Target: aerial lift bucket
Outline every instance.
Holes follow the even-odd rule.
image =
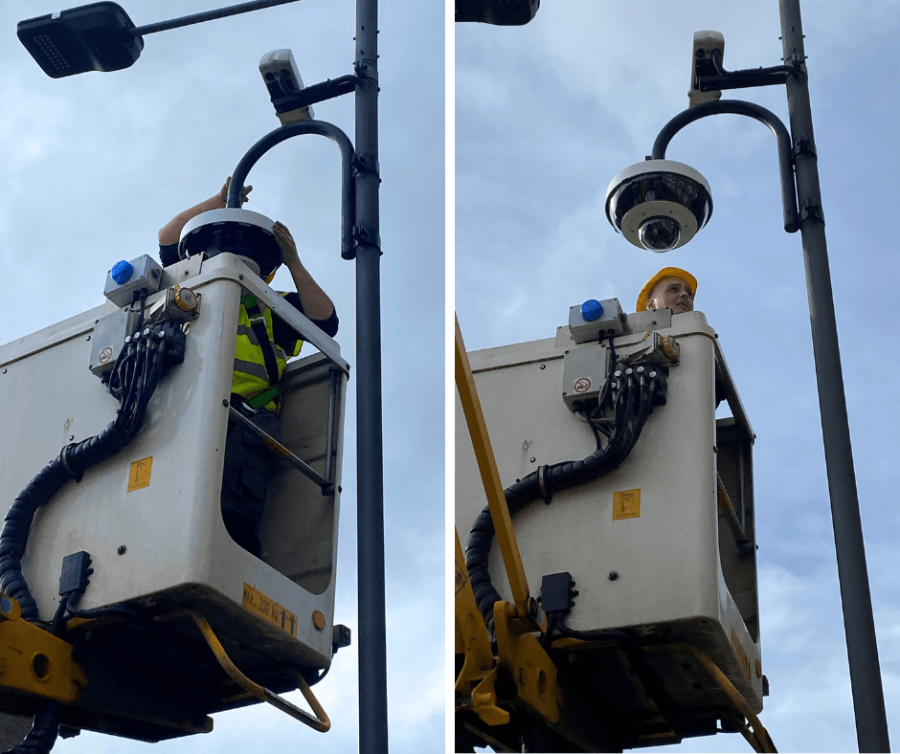
[[[0,634],[19,623],[29,635],[14,645],[49,659],[22,667],[23,683],[8,685],[9,676],[0,677],[0,711],[30,716],[49,699],[60,701],[62,731],[86,729],[152,741],[212,730],[211,713],[265,701],[322,731],[328,720],[309,688],[327,672],[336,649],[349,643],[349,630],[334,623],[335,577],[347,366],[336,343],[287,303],[236,256],[226,253],[209,259],[200,254],[163,270],[144,305],[147,322],[181,301],[195,308],[177,324],[184,334],[183,362],[171,366],[151,397],[141,429],[127,447],[68,483],[34,516],[21,566],[44,626],[5,617],[0,603]],[[4,428],[15,427],[15,441],[0,444],[0,497],[8,506],[46,461],[68,446],[100,433],[116,417],[117,401],[103,388],[101,358],[112,358],[135,314],[110,299],[106,304],[0,348],[0,409]],[[276,461],[260,530],[262,558],[250,554],[231,539],[223,523],[219,502],[228,419],[244,420],[229,404],[240,296],[248,292],[300,334],[312,353],[290,363],[280,383],[282,441],[266,440]],[[60,572],[65,557],[78,554],[85,588],[59,635],[65,646],[53,653],[47,627],[61,603]],[[314,710],[308,714],[280,696],[298,688]]]
[[[465,555],[457,553],[457,731],[462,745],[482,744],[539,751],[565,750],[608,751],[677,741],[722,730],[740,731],[759,752],[775,750],[757,717],[765,691],[759,649],[751,447],[754,438],[714,332],[699,311],[674,316],[667,310],[625,316],[615,300],[603,302],[613,313],[605,322],[586,322],[576,306],[555,338],[471,353],[457,363],[456,529],[468,539]],[[552,667],[543,666],[544,691],[552,691],[558,708],[551,715],[528,699],[525,660],[510,660],[507,625],[527,596],[527,583],[541,583],[539,616],[529,628]],[[647,387],[634,402],[644,422],[627,421],[630,451],[602,466],[620,418],[594,410],[611,394],[624,406],[626,389],[638,396],[640,380]],[[501,494],[477,481],[485,454],[494,462]],[[716,400],[726,400],[732,415],[716,417]],[[473,627],[471,605],[476,603],[484,621]],[[485,641],[493,648],[491,661],[485,660]],[[478,392],[460,386],[469,380]]]

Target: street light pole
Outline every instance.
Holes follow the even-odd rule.
[[[229,207],[240,207],[240,191],[248,170],[269,148],[299,133],[314,133],[330,137],[342,150],[342,257],[356,260],[357,450],[359,667],[359,746],[361,754],[384,754],[388,751],[384,542],[380,294],[379,175],[378,142],[377,0],[357,0],[355,76],[346,76],[307,88],[293,100],[297,107],[355,91],[355,155],[345,134],[332,125],[312,122],[281,128],[259,141],[243,159],[230,188]],[[16,34],[48,75],[58,78],[94,70],[111,71],[133,66],[143,48],[144,35],[283,4],[297,0],[252,0],[244,3],[136,28],[123,9],[112,3],[99,3],[19,22]],[[355,194],[355,223],[352,227],[347,202]],[[351,167],[354,173],[352,190],[349,181]]]
[[[806,70],[799,0],[779,0],[784,62],[788,65],[796,64],[803,75],[788,76],[786,83],[793,147],[803,252],[805,265],[828,483],[830,495],[852,691],[856,719],[858,743],[860,752],[886,752],[890,749],[855,476],[852,455],[827,250]]]
[[[356,244],[357,459],[359,663],[359,750],[361,754],[385,754],[388,750],[385,603],[381,360],[380,294],[379,177],[378,144],[377,0],[357,0],[356,74],[360,80],[355,93],[357,173],[355,181],[356,199]]]

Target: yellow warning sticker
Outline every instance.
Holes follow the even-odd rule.
[[[296,638],[298,625],[297,615],[288,610],[253,587],[245,583],[243,589],[243,598],[242,603],[244,608],[263,617],[273,625],[278,627]]]
[[[619,491],[614,492],[613,520],[618,520],[635,518],[640,517],[640,488],[635,490]]]
[[[152,464],[153,456],[131,462],[127,492],[131,492],[149,486],[150,482]]]

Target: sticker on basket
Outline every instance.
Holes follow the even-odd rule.
[[[620,520],[640,517],[640,488],[635,490],[619,491],[614,492],[613,520]]]
[[[242,605],[251,612],[255,613],[296,638],[297,634],[298,622],[297,616],[253,587],[245,583],[243,589],[243,596]]]
[[[153,456],[131,462],[127,492],[131,492],[149,486],[150,482],[152,464]]]
[[[751,675],[751,668],[749,658],[739,639],[739,638],[733,627],[731,633],[731,639],[735,652],[735,654],[741,667],[748,679],[752,680]]]
[[[459,594],[464,587],[468,580],[465,567],[457,560],[455,560],[455,594]]]

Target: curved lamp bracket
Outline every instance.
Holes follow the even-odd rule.
[[[671,139],[688,124],[705,117],[724,113],[749,116],[765,124],[776,137],[777,142],[784,222],[786,232],[793,233],[799,230],[798,210],[794,174],[794,169],[790,135],[784,124],[774,113],[756,104],[739,100],[720,100],[695,106],[676,115],[660,131],[653,146],[651,159],[665,159],[665,153]]]
[[[355,196],[353,176],[354,150],[348,136],[338,127],[323,121],[306,121],[283,126],[267,134],[254,144],[241,159],[233,173],[226,204],[227,208],[240,208],[242,191],[247,176],[252,168],[265,153],[278,144],[292,137],[304,134],[313,134],[327,137],[339,147],[342,161],[341,200],[341,256],[346,259],[353,259],[355,255],[353,231],[355,220]]]

